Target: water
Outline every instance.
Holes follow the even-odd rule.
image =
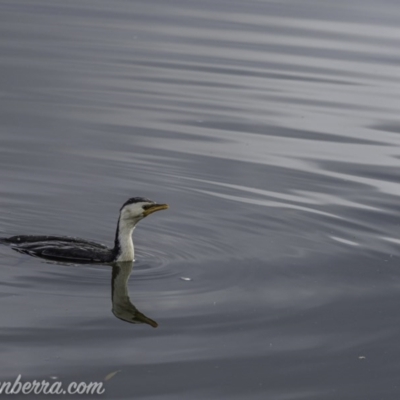
[[[111,266],[61,266],[23,255],[1,246],[0,290],[1,344],[0,381],[13,380],[20,373],[25,380],[57,378],[63,382],[106,381],[104,399],[397,399],[399,395],[399,258],[400,72],[400,9],[395,1],[202,1],[192,2],[4,0],[0,2],[0,234],[65,234],[112,244],[119,206],[131,196],[145,196],[171,206],[140,223],[134,235],[138,256],[127,287],[134,307],[159,324],[158,328],[122,322],[111,314]]]

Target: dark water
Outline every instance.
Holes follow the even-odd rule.
[[[171,209],[143,220],[134,235],[137,258],[129,283],[130,298],[138,309],[159,324],[159,328],[122,322],[111,314],[111,268],[107,266],[68,266],[43,262],[1,247],[0,291],[1,347],[0,380],[57,378],[62,381],[103,381],[110,372],[120,371],[106,383],[105,399],[399,399],[400,390],[400,235],[400,118],[400,6],[396,1],[222,1],[105,1],[1,0],[0,9],[0,236],[19,234],[65,234],[112,244],[119,206],[130,196],[143,196],[169,204]]]

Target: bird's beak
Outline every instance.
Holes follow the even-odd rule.
[[[140,312],[138,310],[135,314],[134,319],[135,322],[141,323],[145,323],[153,327],[153,328],[157,328],[158,327],[158,323],[155,321],[149,318]]]
[[[143,213],[145,217],[157,211],[168,209],[170,207],[166,204],[153,204],[147,207],[146,208]]]

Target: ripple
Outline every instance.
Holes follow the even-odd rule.
[[[396,2],[241,1],[167,2],[91,1],[4,0],[0,16],[1,81],[0,226],[1,234],[62,234],[111,243],[119,205],[128,197],[143,195],[172,205],[168,213],[142,223],[135,234],[136,258],[129,285],[131,299],[157,320],[161,316],[160,329],[152,334],[104,318],[110,307],[110,266],[48,264],[2,248],[1,287],[5,353],[4,373],[36,376],[38,369],[49,376],[86,374],[94,364],[105,373],[123,369],[109,395],[136,398],[181,395],[170,385],[181,367],[188,397],[201,398],[205,387],[220,397],[295,398],[326,398],[337,386],[337,395],[390,397],[398,379],[396,318],[398,301],[400,126],[398,122],[400,13]],[[352,354],[377,360],[366,370],[348,374]],[[134,373],[145,376],[132,387]],[[54,354],[54,358],[45,361],[39,354]],[[226,376],[238,377],[227,387]],[[157,385],[151,385],[153,375],[158,377]],[[382,365],[382,354],[391,355]]]
[[[152,233],[154,242],[158,245],[151,246],[142,239],[136,242],[135,257],[135,262],[133,274],[135,278],[142,279],[165,279],[179,275],[184,266],[204,262],[220,260],[224,260],[229,255],[235,252],[234,246],[218,240],[209,232],[204,231],[204,234],[186,235],[186,229],[178,230],[178,226],[164,231],[160,230]],[[197,227],[200,231],[205,228]]]

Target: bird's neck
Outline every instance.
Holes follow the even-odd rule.
[[[118,309],[125,308],[130,302],[128,293],[127,284],[129,278],[132,271],[133,263],[129,262],[122,262],[114,265],[112,273],[112,297],[113,309]]]
[[[116,231],[114,248],[114,252],[116,259],[113,261],[121,262],[134,260],[134,247],[132,238],[132,234],[136,224],[128,223],[124,219],[119,218]]]

